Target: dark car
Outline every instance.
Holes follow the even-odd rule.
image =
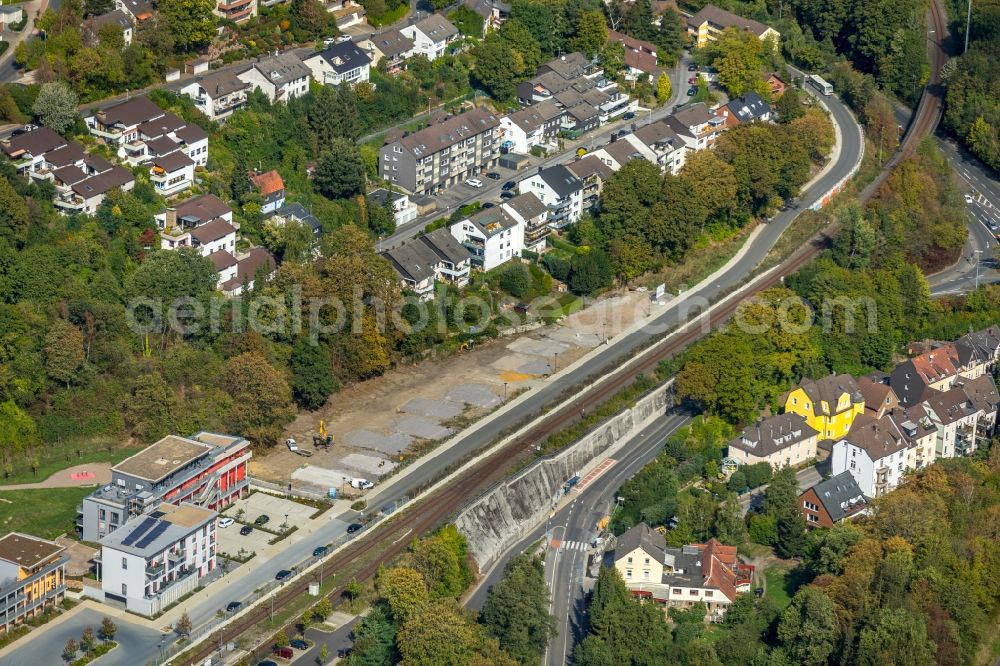
[[[495,204],[491,202],[486,202],[481,205],[481,209],[489,209],[495,207]]]
[[[697,93],[697,89],[696,87],[692,87],[687,90],[687,96],[691,97],[695,95]]]
[[[347,529],[347,533],[354,533],[362,529],[363,525],[359,523],[351,523]]]
[[[315,558],[326,554],[328,549],[326,546],[319,546],[314,549],[312,554]]]
[[[274,654],[282,658],[291,659],[295,656],[293,650],[289,647],[279,647],[275,646],[274,650]]]
[[[623,116],[623,120],[630,120],[635,118],[636,117],[635,113],[630,111],[630,112],[625,113]]]
[[[282,581],[291,576],[291,571],[283,569],[278,571],[275,577],[277,581]]]
[[[338,650],[337,656],[340,658],[344,658],[350,656],[354,648],[349,647],[347,648],[342,648]]]
[[[517,185],[515,181],[508,181],[503,184],[502,189],[503,191],[507,191],[515,189]]]
[[[270,660],[259,661],[258,666],[277,666],[279,665],[275,662]]]
[[[253,527],[248,525],[244,525],[240,530],[240,534],[246,536],[244,535],[248,535],[253,531]]]
[[[688,69],[688,71],[694,72],[697,71],[697,65],[693,64],[689,64]]]
[[[254,521],[254,525],[261,526],[269,522],[270,518],[266,514],[262,514]]]
[[[507,200],[512,198],[516,196],[516,193],[512,191],[508,190],[501,193],[500,198],[504,200]]]
[[[306,650],[309,648],[309,644],[304,640],[298,639],[294,639],[289,641],[290,646],[295,649],[302,650]]]
[[[485,177],[490,179],[493,180],[498,180],[502,177],[501,176],[498,172],[486,172]]]
[[[236,601],[232,601],[227,605],[226,610],[231,613],[239,610],[243,606],[242,602]]]

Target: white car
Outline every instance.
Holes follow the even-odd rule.
[[[970,194],[965,194],[964,197],[966,203],[969,204],[973,203],[973,198]]]
[[[230,526],[235,522],[233,518],[224,517],[219,519],[218,526],[220,528],[226,528]]]
[[[480,180],[475,178],[471,178],[467,180],[466,179],[465,183],[470,186],[476,188],[482,188],[484,183]]]

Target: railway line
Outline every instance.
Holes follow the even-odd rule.
[[[637,362],[597,370],[608,373],[600,383],[579,395],[576,399],[542,417],[536,426],[473,466],[455,482],[416,503],[405,511],[406,520],[396,520],[363,536],[332,556],[324,566],[325,571],[342,569],[375,553],[375,557],[356,571],[355,576],[360,581],[374,576],[380,566],[389,562],[409,545],[409,533],[416,537],[439,526],[465,501],[481,493],[532,457],[536,445],[580,419],[583,410],[592,410],[643,375],[651,373],[661,361],[672,357],[708,332],[700,326],[691,326],[655,342]],[[933,37],[928,45],[931,64],[931,74],[913,119],[897,152],[880,173],[858,196],[862,203],[869,201],[894,168],[914,151],[920,140],[934,129],[943,111],[943,89],[940,72],[946,58],[944,44],[947,37],[947,26],[940,0],[932,0],[929,15]],[[711,329],[718,328],[732,317],[743,300],[775,285],[810,261],[825,248],[836,229],[832,228],[813,238],[750,288],[727,297],[712,313]],[[234,640],[270,617],[269,605],[263,604],[251,609],[191,651],[173,659],[175,664],[200,664],[217,652],[219,646]],[[276,593],[274,607],[281,607],[307,592],[308,587],[319,575],[298,576]],[[270,653],[267,642],[253,652],[252,659],[264,658]],[[344,591],[339,586],[328,595],[337,600]],[[292,632],[295,627],[290,625],[284,629]]]

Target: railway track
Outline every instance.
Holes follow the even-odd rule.
[[[609,373],[604,381],[580,396],[570,404],[547,415],[531,430],[475,465],[460,479],[406,510],[407,521],[397,520],[364,536],[330,558],[324,566],[326,571],[341,569],[377,551],[377,557],[356,571],[358,581],[373,577],[381,565],[389,562],[409,545],[410,539],[403,537],[411,533],[414,538],[439,526],[465,501],[487,489],[532,456],[535,446],[554,433],[571,425],[581,418],[581,410],[592,410],[629,385],[640,375],[651,373],[661,361],[672,357],[705,334],[703,327],[693,326],[656,343],[638,362]],[[943,111],[943,90],[939,72],[946,59],[943,43],[947,36],[947,27],[940,0],[932,0],[929,13],[935,36],[929,47],[932,66],[932,73],[907,133],[896,154],[858,197],[864,204],[874,195],[894,168],[914,151],[920,140],[934,129]],[[814,238],[791,255],[774,271],[744,294],[744,299],[728,298],[712,315],[712,329],[718,328],[732,317],[742,301],[778,284],[783,277],[793,274],[825,248],[836,229],[832,228]],[[256,625],[269,619],[269,605],[261,604],[207,640],[193,653],[174,663],[200,664],[218,651],[218,646],[234,640]],[[275,607],[282,607],[307,591],[309,583],[316,581],[318,575],[298,576],[276,594]],[[266,645],[252,654],[252,659],[261,659],[269,653]],[[328,595],[336,600],[344,591],[339,586]],[[294,632],[294,625],[288,625],[285,630]]]

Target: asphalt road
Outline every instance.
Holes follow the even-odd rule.
[[[585,598],[593,584],[585,576],[588,557],[592,551],[588,546],[599,534],[597,524],[603,516],[610,514],[618,488],[658,454],[667,438],[691,419],[687,414],[673,413],[660,419],[635,435],[615,456],[616,463],[579,493],[574,493],[575,498],[504,553],[480,586],[467,602],[469,608],[479,610],[485,602],[489,589],[502,578],[507,562],[541,539],[546,538],[545,557],[546,577],[549,587],[552,613],[556,620],[557,633],[550,643],[544,662],[547,666],[564,665],[587,629],[585,621]],[[552,547],[557,540],[560,545]]]

